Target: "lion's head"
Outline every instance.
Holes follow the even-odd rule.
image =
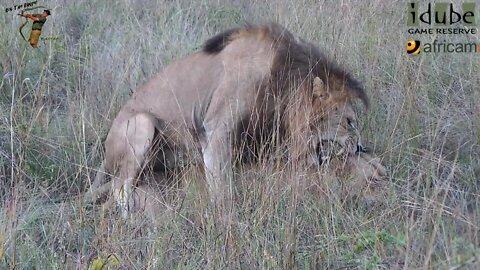
[[[314,141],[317,151],[332,150],[324,147],[334,143],[338,144],[342,147],[334,154],[338,156],[342,155],[346,156],[354,153],[361,149],[360,133],[357,127],[357,117],[353,107],[353,100],[356,96],[361,97],[366,105],[368,105],[368,101],[362,89],[356,83],[354,88],[345,83],[340,84],[336,82],[329,85],[323,82],[319,77],[315,77],[313,84],[313,93],[312,110],[310,120],[311,131],[315,140]]]
[[[284,127],[286,143],[291,160],[298,164],[305,162],[309,165],[322,163],[322,160],[333,156],[344,161],[351,160],[363,150],[356,114],[353,106],[356,100],[360,101],[368,108],[369,100],[360,82],[350,73],[322,53],[315,45],[295,36],[284,28],[275,24],[268,24],[263,26],[249,26],[242,28],[231,29],[212,38],[206,42],[203,52],[221,58],[224,65],[234,65],[235,79],[242,80],[242,86],[248,81],[254,80],[255,76],[241,77],[238,73],[238,69],[258,69],[256,73],[262,74],[263,70],[258,63],[271,61],[268,72],[260,76],[261,80],[252,89],[242,89],[242,92],[252,92],[261,97],[256,100],[250,100],[245,104],[257,104],[258,99],[262,101],[259,106],[244,110],[245,114],[241,118],[250,120],[248,127],[267,134],[275,133],[276,123]],[[280,108],[279,117],[270,111]],[[262,149],[267,138],[260,142]],[[275,122],[272,126],[271,122],[280,119],[280,123]],[[240,125],[243,132],[244,125]],[[263,105],[267,108],[265,113]],[[250,54],[251,58],[245,57]]]
[[[365,94],[357,82],[353,81],[340,83],[333,78],[330,85],[325,83],[318,77],[314,77],[312,85],[312,105],[310,114],[308,119],[312,143],[316,148],[316,154],[314,159],[322,168],[316,171],[322,173],[321,182],[329,182],[333,193],[343,199],[357,199],[369,203],[382,201],[387,190],[386,171],[378,159],[367,153],[361,143],[359,130],[357,124],[357,116],[353,107],[354,100],[359,97],[368,108],[368,101]],[[320,184],[324,190],[329,185],[325,183]]]
[[[309,192],[315,194],[320,201],[326,202],[332,199],[344,202],[352,202],[367,205],[375,205],[385,203],[386,199],[389,195],[390,186],[386,174],[386,170],[380,162],[380,160],[367,153],[361,152],[356,153],[345,158],[336,156],[323,156],[322,165],[314,169],[309,171],[305,180],[306,188]]]

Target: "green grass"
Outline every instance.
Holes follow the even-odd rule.
[[[60,36],[55,40],[40,42],[40,49],[32,50],[17,32],[22,20],[12,12],[4,13],[0,23],[0,187],[0,269],[85,269],[110,257],[110,269],[193,269],[241,267],[245,269],[396,269],[480,269],[480,104],[480,55],[437,54],[406,56],[406,3],[399,1],[315,1],[309,0],[247,1],[156,1],[152,0],[107,2],[80,0],[63,2],[53,1],[42,3],[54,8],[44,27],[43,36]],[[233,242],[239,252],[233,260],[225,254],[226,239],[208,214],[199,186],[201,177],[194,167],[175,177],[180,184],[168,188],[159,212],[153,220],[141,216],[133,222],[123,221],[113,209],[83,205],[80,196],[88,186],[103,154],[103,143],[111,122],[122,105],[136,88],[167,64],[198,49],[209,36],[245,22],[276,21],[300,36],[313,42],[362,81],[371,99],[371,109],[361,114],[362,135],[387,168],[390,191],[383,206],[372,207],[344,201],[332,192],[322,195],[308,188],[299,198],[283,180],[283,172],[270,168],[242,170],[237,186],[238,225],[233,234]],[[2,8],[11,6],[11,2],[0,0]],[[452,36],[448,40],[463,39]]]

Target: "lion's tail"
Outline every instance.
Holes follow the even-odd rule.
[[[96,176],[93,183],[92,182],[92,187],[96,188],[97,187],[104,183],[105,183],[106,179],[105,165],[106,161],[104,160],[103,160],[98,170],[97,171]]]

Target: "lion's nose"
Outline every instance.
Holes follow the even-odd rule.
[[[362,152],[364,148],[361,142],[361,139],[360,132],[357,126],[355,118],[351,117],[346,117],[347,127],[347,129],[351,137],[354,141],[356,140],[357,147],[356,152]]]
[[[353,121],[353,119],[349,117],[347,117],[347,123],[351,128],[355,128]]]
[[[352,130],[357,130],[357,127],[355,119],[350,117],[348,117],[346,118],[347,122],[348,128]]]
[[[369,150],[365,147],[359,142],[358,141],[357,146],[356,153],[367,153],[368,151]]]

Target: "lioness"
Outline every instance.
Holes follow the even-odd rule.
[[[209,197],[216,208],[229,210],[232,206],[232,159],[235,147],[244,144],[244,140],[260,138],[264,141],[275,141],[274,148],[279,142],[288,142],[289,161],[305,164],[316,159],[316,148],[321,141],[332,141],[342,146],[341,152],[348,156],[356,153],[359,142],[359,135],[356,125],[356,116],[352,107],[352,98],[358,98],[368,107],[368,97],[357,80],[323,55],[314,45],[294,37],[289,31],[275,23],[261,26],[249,26],[228,30],[208,40],[202,50],[169,65],[161,72],[138,89],[120,111],[113,122],[105,143],[106,156],[103,170],[113,176],[113,195],[124,216],[129,214],[129,199],[138,174],[150,160],[148,153],[154,152],[160,155],[169,155],[171,146],[200,152],[205,166]],[[100,171],[92,188],[102,185],[104,176]],[[273,136],[279,136],[278,141]]]

